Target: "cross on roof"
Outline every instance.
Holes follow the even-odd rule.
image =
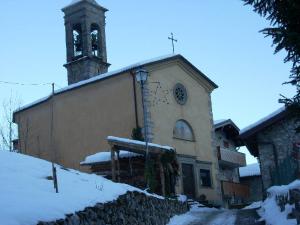
[[[171,33],[171,37],[168,37],[168,39],[172,41],[172,45],[173,53],[173,55],[175,50],[174,49],[174,42],[177,42],[179,40],[175,39],[174,38],[172,31]]]

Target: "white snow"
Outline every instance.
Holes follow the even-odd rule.
[[[171,219],[167,225],[184,225],[195,224],[216,225],[234,225],[236,218],[236,212],[231,210],[220,210],[215,208],[199,207],[197,207],[202,205],[193,205],[190,210],[190,211],[186,213],[181,215],[177,215],[171,218]]]
[[[111,152],[100,152],[86,157],[84,161],[80,163],[81,165],[97,163],[106,162],[111,161]],[[119,157],[122,158],[127,158],[141,156],[141,154],[134,153],[122,150],[119,153]]]
[[[146,64],[152,63],[158,61],[166,59],[171,58],[178,55],[170,54],[168,55],[162,56],[148,60],[143,61],[124,67],[120,69],[102,74],[98,75],[86,80],[81,81],[65,87],[56,91],[55,92],[55,93],[59,93],[76,88],[77,87],[82,86],[95,81],[101,80],[105,78],[120,74],[127,71],[140,67],[141,67]]]
[[[146,144],[146,142],[139,141],[125,138],[116,137],[112,136],[108,136],[107,139],[107,140],[116,141],[122,142],[129,143],[137,145],[145,146]],[[169,146],[165,146],[153,143],[148,143],[149,148],[150,147],[154,147],[159,148],[164,150],[173,151],[174,149],[174,148]]]
[[[170,55],[166,55],[147,60],[139,62],[136,63],[122,68],[117,70],[98,75],[86,80],[81,81],[57,90],[53,93],[57,94],[74,89],[87,84],[102,80],[106,78],[111,77],[122,74],[123,73],[127,71],[133,70],[133,69],[141,67],[147,64],[152,63],[163,60],[178,56],[180,55],[172,54],[168,54]],[[50,94],[49,96],[45,97],[33,102],[23,106],[13,112],[15,113],[22,110],[29,108],[44,101],[48,100],[51,96]],[[77,0],[80,1],[82,0]]]
[[[214,120],[214,125],[217,125],[224,122],[228,120],[229,119],[220,119],[218,120]]]
[[[177,198],[178,201],[182,202],[186,202],[187,200],[187,196],[185,195],[179,195]]]
[[[286,109],[284,105],[283,107],[282,107],[265,117],[250,125],[244,128],[240,131],[240,135],[242,135],[255,127],[263,123],[277,115],[284,111]]]
[[[254,202],[247,206],[242,209],[256,209],[261,207],[262,203],[262,201],[256,201],[258,202]]]
[[[258,163],[253,163],[255,164],[251,164],[244,167],[240,167],[239,170],[240,177],[242,177],[257,176],[261,175],[260,168]]]
[[[217,129],[224,126],[228,125],[232,125],[239,133],[239,129],[237,125],[230,119],[221,119],[219,120],[214,120],[214,128]]]
[[[291,213],[293,206],[287,204],[285,210],[282,212],[280,212],[280,210],[279,206],[277,206],[276,202],[275,197],[271,198],[267,198],[263,203],[261,207],[261,209],[257,210],[258,213],[261,218],[266,221],[266,224],[271,225],[296,225],[296,220],[294,219],[289,219],[288,221],[287,216],[290,212]]]
[[[189,213],[186,213],[182,215],[176,215],[170,219],[169,223],[166,225],[187,225],[196,220],[197,218],[195,216],[188,212]]]
[[[66,8],[81,1],[83,0],[72,0],[71,3],[70,3],[63,8]]]
[[[268,193],[268,198],[262,203],[261,208],[262,209],[257,210],[258,214],[266,221],[266,224],[277,225],[296,225],[296,220],[294,219],[287,219],[287,215],[292,212],[294,205],[285,204],[285,210],[281,213],[279,207],[276,203],[276,197],[277,195],[281,195],[288,194],[289,190],[292,189],[300,189],[300,180],[297,180],[287,185],[277,186],[270,187],[267,191]]]
[[[287,185],[275,186],[270,187],[267,191],[269,194],[269,195],[273,196],[278,195],[284,195],[288,194],[289,190],[294,189],[300,189],[300,180],[296,180],[291,183]]]
[[[0,151],[0,178],[1,182],[0,189],[0,212],[1,224],[6,225],[36,225],[38,221],[49,221],[64,218],[65,214],[69,214],[79,210],[83,210],[85,207],[114,200],[120,195],[124,194],[128,191],[143,191],[125,184],[118,184],[99,176],[92,174],[88,174],[69,169],[67,170],[57,165],[57,170],[59,193],[55,193],[52,180],[48,180],[47,177],[52,176],[52,168],[49,162],[21,154],[4,151]]]
[[[79,2],[83,1],[84,0],[72,0],[72,2],[68,5],[65,7],[64,8],[68,7]]]
[[[47,95],[49,96],[44,97],[30,103],[16,109],[14,112],[15,113],[24,109],[30,108],[31,107],[42,102],[46,101],[51,98],[51,95]]]

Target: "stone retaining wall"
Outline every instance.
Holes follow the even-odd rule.
[[[74,214],[66,215],[67,218],[51,222],[39,222],[38,225],[164,225],[168,223],[170,218],[176,214],[181,214],[188,211],[188,207],[187,203],[184,203],[173,200],[166,200],[160,199],[137,192],[128,192],[124,195],[120,196],[117,200],[103,204],[98,204],[93,207],[88,207],[82,211],[76,212]]]

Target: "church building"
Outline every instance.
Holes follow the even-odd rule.
[[[204,197],[213,202],[220,203],[221,197],[221,190],[218,178],[219,165],[213,139],[214,133],[211,98],[212,91],[217,88],[216,84],[212,81],[183,56],[174,54],[153,59],[133,64],[115,71],[108,72],[109,64],[107,60],[105,30],[105,12],[108,10],[101,6],[94,0],[77,0],[62,9],[65,15],[67,61],[65,65],[68,75],[68,87],[53,91],[53,94],[25,106],[14,112],[14,122],[18,125],[19,143],[19,149],[22,153],[49,160],[70,168],[85,170],[80,164],[85,157],[110,148],[107,142],[107,136],[115,136],[125,138],[132,138],[132,132],[135,128],[148,126],[149,141],[162,145],[172,146],[176,151],[181,170],[181,174],[178,184],[178,191],[194,198]],[[147,81],[141,85],[136,78],[136,74],[140,71],[147,73]],[[144,125],[144,117],[147,113],[147,118]]]

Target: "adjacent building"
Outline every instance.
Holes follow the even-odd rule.
[[[263,189],[264,193],[269,186],[287,184],[299,177],[299,163],[300,157],[299,152],[300,148],[300,134],[295,130],[300,126],[299,115],[295,114],[286,108],[283,107],[242,130],[240,134],[240,138],[243,143],[248,149],[253,156],[258,158],[261,173]]]
[[[228,206],[237,204],[241,204],[245,202],[249,195],[249,190],[247,186],[241,184],[239,178],[239,167],[245,166],[246,164],[245,154],[238,152],[239,140],[239,129],[235,123],[230,119],[226,119],[224,120],[220,120],[214,121],[215,137],[215,143],[217,154],[219,169],[219,177],[221,186],[222,196],[224,204]]]
[[[259,163],[253,163],[255,164],[251,164],[244,167],[240,167],[239,169],[240,179],[240,183],[247,186],[249,189],[249,195],[247,199],[247,203],[253,203],[251,202],[261,201],[263,198],[263,191],[261,175]]]

